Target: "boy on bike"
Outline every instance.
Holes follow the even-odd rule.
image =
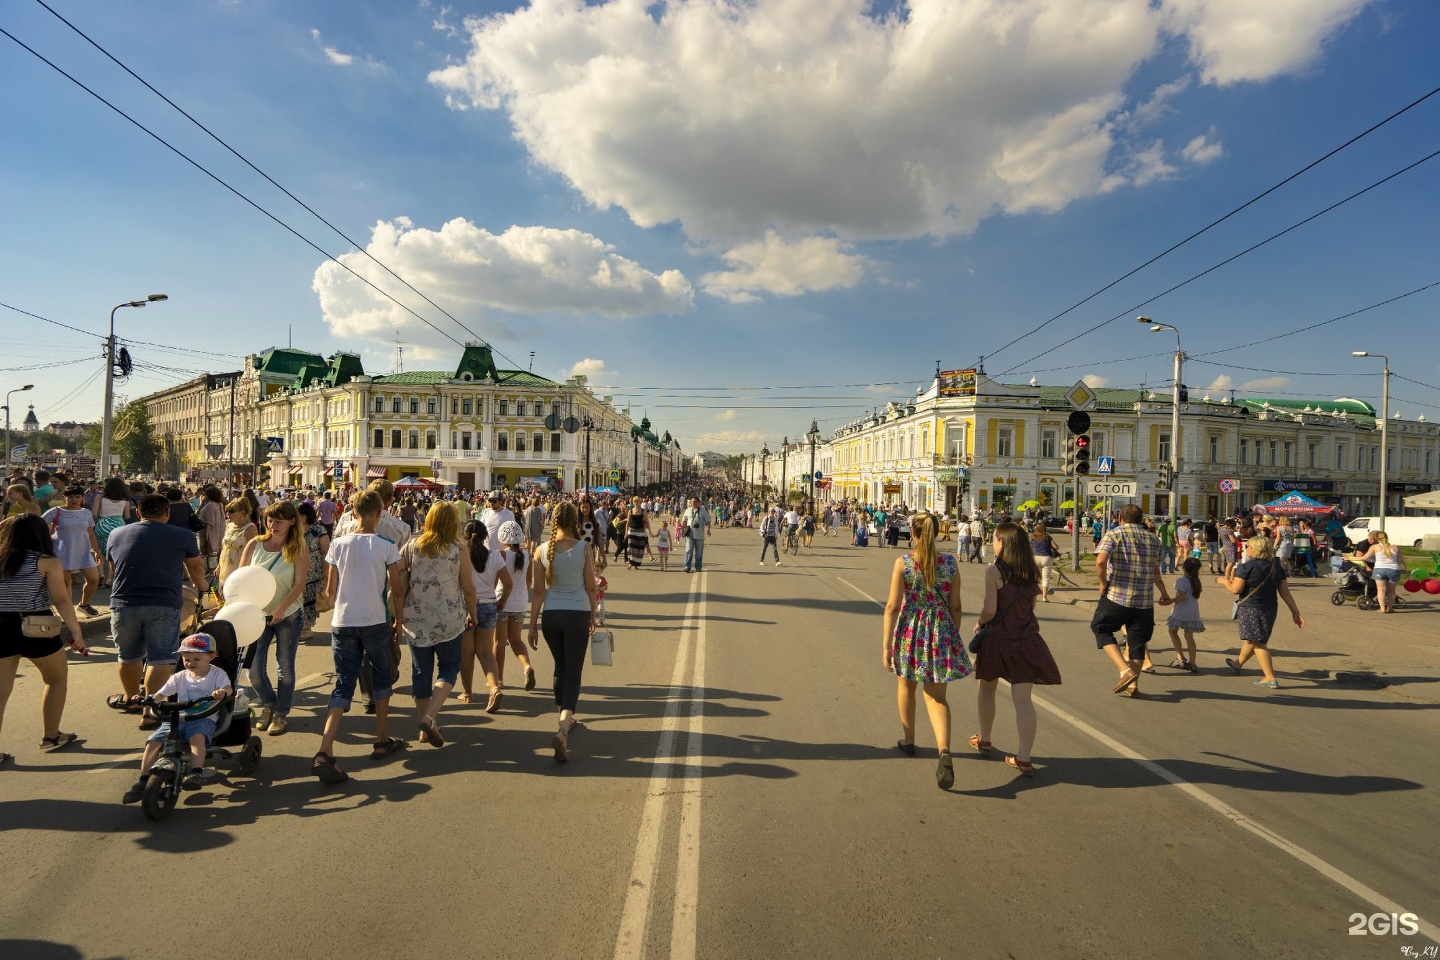
[[[179,651],[184,669],[171,675],[155,695],[156,699],[169,697],[182,702],[210,697],[220,701],[232,693],[230,681],[224,670],[215,667],[216,645],[213,636],[198,632],[181,640]],[[212,716],[191,720],[179,718],[181,738],[188,742],[191,756],[190,769],[181,784],[183,790],[199,790],[207,746],[217,732],[217,721]],[[135,803],[141,799],[152,768],[159,756],[164,742],[170,732],[170,721],[166,721],[147,738],[138,780],[122,797],[122,803]]]

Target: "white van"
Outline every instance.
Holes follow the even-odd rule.
[[[1423,538],[1428,535],[1440,535],[1440,517],[1408,517],[1387,515],[1384,521],[1384,529],[1390,542],[1402,546],[1422,547]],[[1363,543],[1369,530],[1379,530],[1381,526],[1378,517],[1358,517],[1346,523],[1346,535],[1357,544]]]

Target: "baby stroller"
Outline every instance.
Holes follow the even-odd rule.
[[[192,701],[157,700],[148,696],[143,704],[170,723],[169,732],[162,746],[160,758],[155,762],[141,799],[142,810],[148,819],[158,821],[165,819],[173,809],[189,766],[189,745],[179,737],[181,713],[188,719],[214,716],[218,731],[206,751],[206,760],[218,759],[235,762],[235,771],[242,775],[251,775],[258,765],[262,750],[261,738],[252,734],[249,698],[237,684],[240,668],[249,668],[253,655],[253,645],[240,650],[232,625],[226,621],[214,620],[203,625],[202,630],[214,637],[216,646],[215,666],[224,670],[236,695],[216,703],[207,699]],[[242,748],[234,752],[226,748],[238,746]],[[177,663],[176,670],[184,668]]]
[[[1339,588],[1330,595],[1332,604],[1339,606],[1353,600],[1358,609],[1365,610],[1379,609],[1377,586],[1370,571],[1362,564],[1357,564],[1348,560],[1341,560],[1331,577]],[[1391,600],[1397,606],[1406,605],[1406,600],[1397,593]]]

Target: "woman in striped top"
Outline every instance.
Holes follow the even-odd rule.
[[[21,656],[33,662],[42,679],[41,705],[43,725],[42,750],[59,750],[76,740],[74,733],[62,733],[59,728],[67,693],[67,664],[62,637],[27,637],[21,627],[26,614],[50,615],[52,605],[58,610],[77,653],[88,654],[77,620],[66,576],[58,558],[54,554],[48,525],[37,516],[24,514],[0,526],[0,724],[13,687]],[[12,759],[8,753],[0,753],[0,766]]]

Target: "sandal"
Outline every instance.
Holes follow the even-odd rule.
[[[315,754],[312,763],[312,774],[318,778],[322,783],[335,784],[348,780],[348,774],[341,770],[330,755],[322,751]]]
[[[992,751],[992,743],[989,741],[981,740],[979,734],[969,736],[968,744],[979,753],[985,756],[990,756]]]
[[[457,701],[463,704],[469,704],[474,702],[474,697],[469,693],[462,692],[456,695]]]
[[[371,761],[377,761],[385,758],[398,751],[405,749],[407,745],[406,741],[395,737],[389,737],[374,744],[370,757]]]
[[[536,676],[533,667],[527,667],[525,670],[525,678],[524,690],[531,691],[536,687]]]
[[[40,748],[46,752],[54,752],[63,749],[76,741],[77,735],[73,733],[68,733],[60,732],[54,737],[41,738]]]
[[[1168,665],[1169,668],[1174,669],[1189,670],[1190,668],[1188,661],[1181,657],[1178,657]]]
[[[1022,776],[1034,776],[1033,762],[1023,761],[1019,761],[1015,756],[1006,756],[1005,763],[1019,772]]]
[[[940,751],[936,774],[937,787],[946,792],[953,786],[954,778],[953,764],[951,754],[947,751]]]
[[[568,735],[569,731],[562,723],[557,730],[557,732],[552,739],[552,745],[554,749],[554,757],[557,762],[567,762],[569,758],[568,749]]]
[[[193,769],[184,776],[181,782],[181,789],[187,791],[195,791],[200,789],[202,785],[202,778],[201,771],[197,769]]]
[[[144,714],[137,728],[142,731],[150,731],[158,729],[161,726],[162,722],[156,715]]]
[[[143,699],[139,694],[127,697],[124,693],[118,693],[107,698],[106,703],[110,708],[126,713],[134,714],[141,712]]]
[[[493,714],[497,712],[503,700],[503,688],[498,686],[490,691],[486,706],[483,711],[488,714]]]
[[[423,741],[434,747],[442,747],[446,742],[433,718],[423,717],[418,721]]]

